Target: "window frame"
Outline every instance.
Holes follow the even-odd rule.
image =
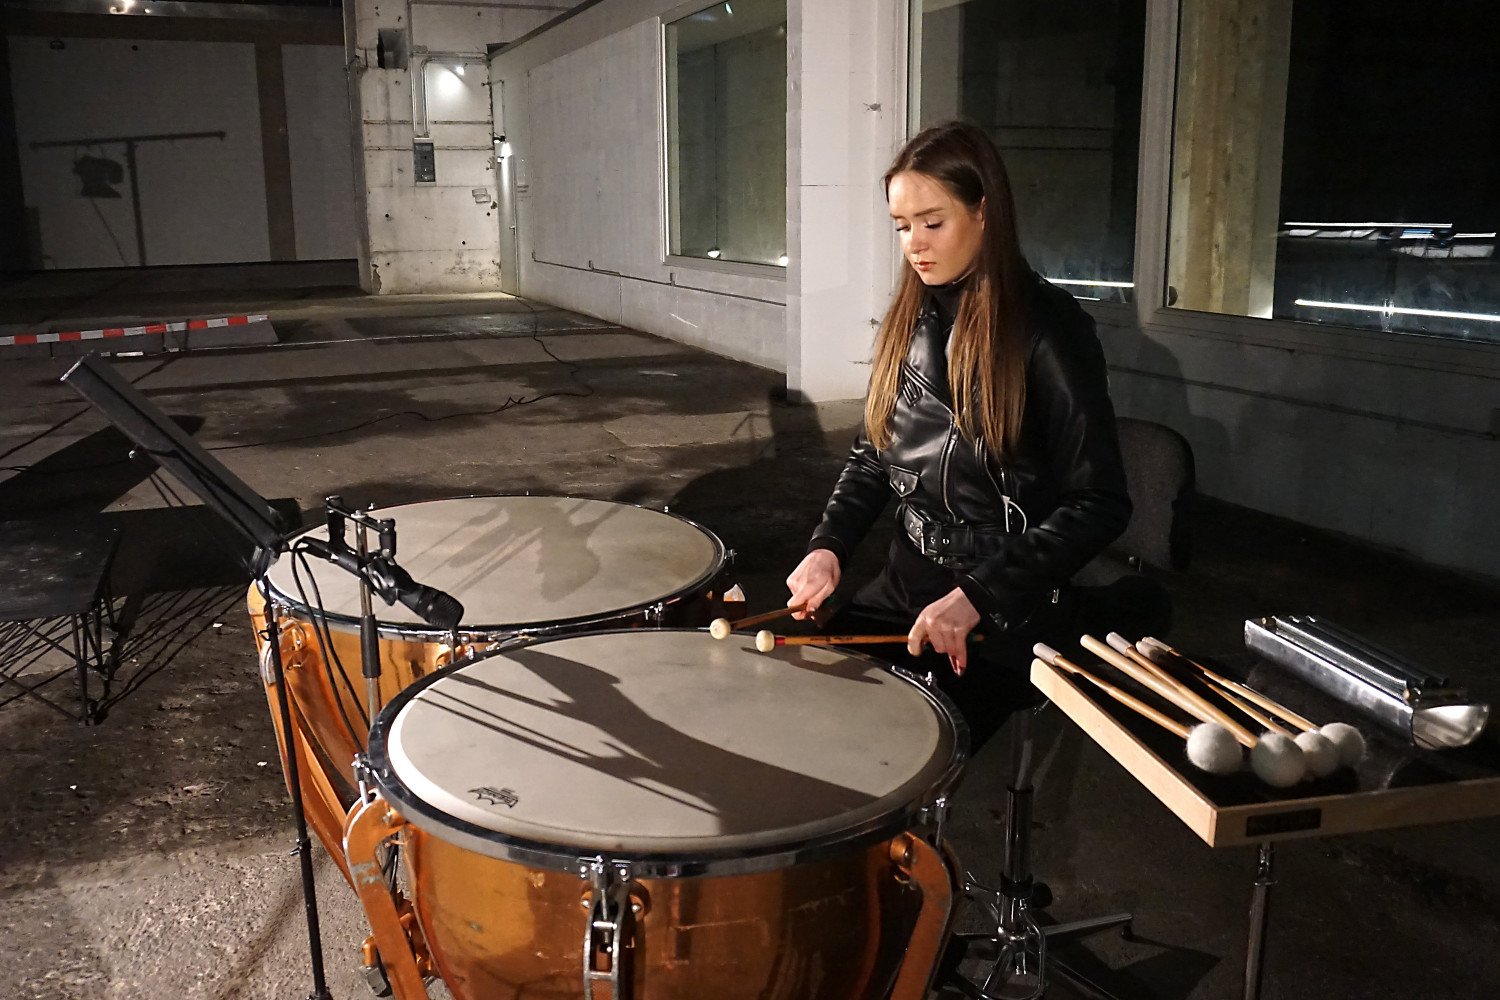
[[[675,147],[673,143],[673,80],[676,62],[666,30],[673,24],[693,14],[711,9],[716,3],[700,0],[689,0],[661,13],[655,18],[658,41],[657,49],[658,105],[660,112],[660,126],[657,137],[659,148],[660,212],[659,251],[660,261],[664,266],[756,278],[772,278],[785,281],[791,265],[770,264],[677,254],[672,252],[672,217],[674,210],[672,192],[672,173]],[[783,139],[783,159],[787,157],[787,142]]]

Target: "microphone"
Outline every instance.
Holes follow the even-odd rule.
[[[440,590],[416,583],[407,572],[383,555],[375,556],[362,566],[357,553],[349,549],[339,549],[316,537],[305,537],[299,544],[312,554],[326,560],[367,581],[374,592],[387,604],[401,603],[425,622],[446,631],[456,629],[464,614],[464,608],[458,600]]]
[[[387,558],[379,558],[380,570],[391,580],[394,599],[409,609],[427,623],[449,632],[456,628],[464,616],[464,607],[455,597],[434,588],[416,583],[406,571]]]
[[[334,564],[356,576],[364,576],[358,555],[345,545],[336,545],[315,537],[303,537],[298,544],[305,550],[318,557]]]

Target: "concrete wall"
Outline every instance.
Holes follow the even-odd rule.
[[[337,21],[177,17],[118,17],[25,9],[8,12],[4,25],[10,100],[28,266],[43,268],[115,267],[351,257],[355,250],[348,136],[350,127],[339,46],[317,42],[337,33]],[[97,197],[84,197],[78,162],[95,173]],[[134,170],[125,141],[134,136]]]
[[[35,211],[42,264],[50,269],[268,260],[270,255],[253,46],[241,43],[184,43],[154,40],[64,39],[10,38],[13,88],[26,204]],[[130,172],[123,143],[87,140],[222,131],[223,137],[138,142],[135,155],[146,260],[139,257]],[[74,163],[82,157],[105,161],[117,198],[82,197]],[[36,149],[33,143],[83,139],[78,145]]]
[[[787,281],[780,268],[668,258],[666,248],[661,22],[696,9],[652,0],[617,0],[592,6],[492,60],[492,78],[503,90],[505,132],[514,150],[507,177],[514,186],[520,255],[520,293],[768,367],[783,367],[787,335],[784,303]]]
[[[357,238],[355,188],[351,147],[352,127],[348,80],[344,67],[343,48],[336,46],[287,45],[283,47],[287,126],[292,193],[296,222],[296,252],[299,260],[354,258]]]
[[[439,0],[346,0],[345,10],[356,119],[359,126],[356,175],[365,203],[360,250],[362,284],[370,291],[390,293],[495,291],[500,284],[500,241],[492,119],[485,67],[487,46],[514,40],[568,9],[573,3],[452,3]],[[414,176],[413,139],[420,134],[430,137],[435,147],[436,183],[417,183]],[[388,55],[382,63],[380,30],[406,54],[398,67]],[[425,109],[426,121],[419,121],[414,109]]]
[[[521,292],[785,372],[792,396],[812,400],[847,398],[864,393],[874,322],[893,288],[896,248],[877,181],[903,137],[905,5],[894,0],[825,0],[788,3],[787,61],[786,270],[670,258],[665,253],[661,24],[705,6],[646,0],[614,0],[593,6],[493,59],[492,77],[503,87],[507,135],[514,144]]]
[[[796,398],[823,401],[864,395],[874,332],[895,287],[899,249],[879,181],[906,136],[906,5],[888,0],[821,0],[793,4],[790,16],[788,143],[788,238],[794,265],[788,281],[788,391]]]

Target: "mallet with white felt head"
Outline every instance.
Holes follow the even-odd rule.
[[[1187,757],[1193,765],[1206,772],[1223,775],[1234,773],[1240,768],[1243,756],[1240,744],[1228,730],[1214,723],[1202,722],[1190,728],[1148,704],[1101,679],[1069,660],[1047,645],[1038,642],[1032,649],[1042,662],[1073,675],[1083,677],[1115,700],[1185,740]]]
[[[1223,711],[1192,690],[1167,676],[1153,664],[1146,666],[1091,636],[1085,635],[1079,639],[1082,646],[1180,708],[1205,722],[1214,722],[1227,728],[1243,746],[1250,747],[1252,769],[1265,782],[1275,787],[1290,787],[1300,781],[1307,772],[1301,749],[1289,738],[1270,732],[1258,738]]]
[[[1318,734],[1330,741],[1337,750],[1338,764],[1353,768],[1363,757],[1366,748],[1363,736],[1354,726],[1341,722],[1332,722],[1319,726],[1254,689],[1224,677],[1157,639],[1145,637],[1136,645],[1141,653],[1152,660],[1164,660],[1182,663],[1195,669],[1221,688],[1230,690],[1270,712],[1305,733]]]
[[[1294,733],[1262,711],[1259,711],[1225,688],[1209,684],[1209,689],[1242,714],[1264,728],[1268,734],[1291,740],[1301,749],[1306,770],[1315,777],[1325,777],[1337,769],[1339,762],[1337,747],[1320,733],[1306,731]],[[1144,655],[1139,648],[1117,633],[1110,633],[1106,638],[1111,647],[1139,662],[1150,664],[1164,674],[1159,664]]]
[[[726,618],[717,618],[709,625],[709,634],[716,640],[726,639],[733,631],[747,628],[802,611],[806,605],[797,604],[731,621]]]

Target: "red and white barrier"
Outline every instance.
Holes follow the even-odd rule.
[[[149,324],[137,327],[117,327],[92,330],[0,336],[0,347],[15,345],[21,346],[146,335],[157,335],[217,328],[241,326],[266,321],[269,317],[263,315],[245,315]]]

